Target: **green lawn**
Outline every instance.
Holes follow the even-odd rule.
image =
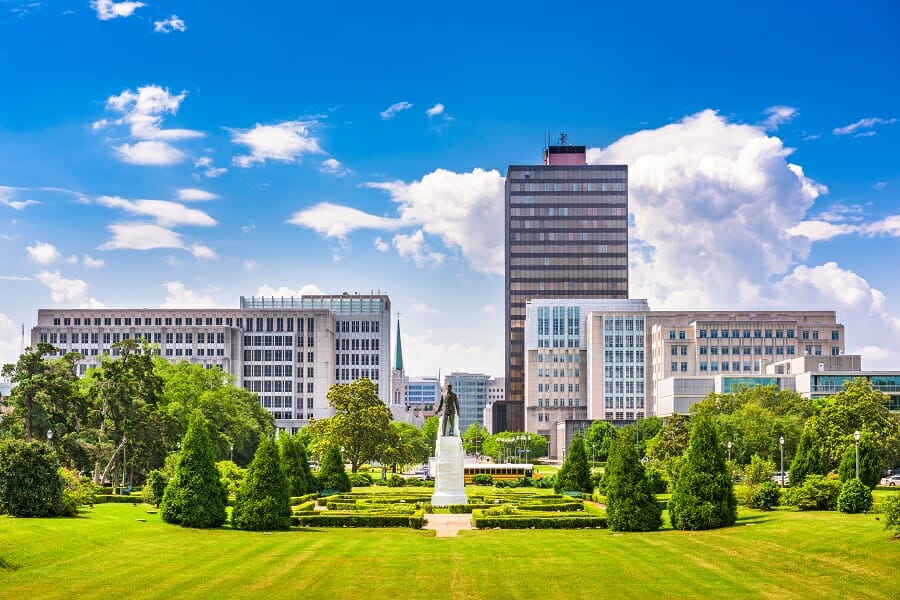
[[[829,598],[898,597],[900,587],[900,542],[891,540],[874,515],[743,511],[737,527],[707,532],[662,531],[648,534],[615,534],[607,530],[497,530],[462,532],[458,538],[435,539],[433,532],[402,529],[341,529],[297,530],[268,534],[221,530],[188,530],[165,524],[145,506],[117,505],[99,505],[72,519],[16,519],[0,516],[0,598],[250,598],[403,598],[564,598]]]

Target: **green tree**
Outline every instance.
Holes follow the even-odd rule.
[[[557,475],[554,488],[557,493],[564,491],[578,491],[589,494],[593,492],[587,455],[585,451],[583,439],[580,435],[576,435],[570,445],[564,462]]]
[[[207,422],[200,411],[195,411],[190,420],[173,477],[166,488],[161,505],[161,513],[163,520],[186,527],[199,528],[219,527],[226,521],[226,505],[227,495],[216,467],[213,448],[210,439]]]
[[[871,489],[866,483],[855,477],[844,482],[837,500],[837,507],[841,512],[854,514],[864,512],[870,510],[873,504],[873,497]]]
[[[597,461],[606,461],[608,457],[613,440],[616,438],[616,429],[611,422],[603,420],[596,420],[584,431],[584,437],[585,449],[588,456]]]
[[[758,485],[771,480],[776,471],[776,467],[774,462],[762,458],[755,453],[751,458],[750,462],[744,469],[744,483],[748,485]]]
[[[279,439],[281,462],[287,481],[290,496],[300,496],[316,492],[317,484],[310,468],[305,446],[299,437],[294,435],[282,434]]]
[[[644,467],[640,461],[636,447],[631,439],[623,436],[614,441],[610,450],[604,478],[606,489],[608,523],[610,528],[615,531],[649,531],[659,529],[662,523],[661,516],[662,510],[653,492],[652,485],[646,476]]]
[[[664,462],[666,459],[683,455],[688,446],[690,437],[690,419],[686,415],[672,414],[664,425],[647,445],[647,457]]]
[[[354,474],[360,465],[369,460],[377,457],[390,433],[391,413],[377,395],[375,384],[367,378],[355,380],[348,384],[334,384],[327,393],[328,400],[336,413],[330,418],[316,421],[310,425],[319,443],[326,446],[335,445],[340,447],[349,461]]]
[[[429,448],[429,456],[433,454],[436,444],[439,427],[439,416],[432,416],[425,420],[421,429],[425,445]]]
[[[19,517],[45,517],[63,514],[63,493],[64,481],[59,472],[59,461],[46,444],[39,442],[27,442],[20,440],[11,439],[0,441],[0,512]]]
[[[158,508],[163,498],[168,481],[164,472],[158,468],[149,473],[144,484],[142,498],[144,502],[154,504]]]
[[[279,451],[274,439],[266,437],[261,440],[253,460],[248,468],[245,481],[238,491],[232,513],[232,524],[237,529],[258,531],[284,529],[289,529],[291,512],[288,483],[279,460]]]
[[[736,521],[737,509],[737,501],[733,489],[733,485],[726,466],[724,452],[717,435],[715,425],[710,417],[701,414],[695,416],[692,424],[690,440],[683,467],[681,468],[669,506],[670,517],[675,528],[692,530],[707,529],[733,525]]]
[[[376,457],[383,465],[391,467],[392,471],[396,473],[398,467],[402,468],[415,463],[427,462],[430,450],[425,444],[425,440],[419,428],[411,424],[399,421],[390,421],[389,430],[384,437]]]
[[[649,416],[637,421],[636,425],[638,432],[638,438],[637,451],[640,457],[646,456],[647,444],[656,436],[663,426],[664,422],[662,418],[654,416]]]
[[[218,471],[220,480],[225,488],[228,496],[236,495],[244,481],[246,476],[246,469],[242,468],[232,461],[227,460],[215,462]]]
[[[330,445],[325,449],[317,476],[318,486],[319,491],[331,490],[343,492],[350,492],[352,488],[346,472],[340,450],[337,445]]]
[[[826,475],[827,471],[822,459],[820,448],[815,429],[808,425],[802,431],[794,458],[790,465],[789,476],[790,483],[794,487],[801,485],[806,476],[811,474]]]
[[[463,446],[466,453],[471,455],[484,454],[484,442],[490,435],[487,429],[477,421],[471,424],[462,435]]]
[[[884,469],[884,465],[879,456],[877,447],[866,437],[861,437],[859,444],[859,479],[871,489],[875,488],[879,483]],[[852,444],[845,449],[838,469],[838,473],[841,481],[845,483],[857,478],[856,473],[856,444]]]

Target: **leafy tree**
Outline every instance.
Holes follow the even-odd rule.
[[[245,480],[246,474],[246,469],[242,468],[232,461],[228,460],[215,462],[219,474],[220,480],[225,488],[228,495],[235,495]]]
[[[421,429],[425,445],[429,448],[429,457],[434,452],[438,435],[439,427],[439,417],[435,415],[425,420]]]
[[[299,437],[294,435],[282,434],[279,439],[281,463],[287,482],[290,496],[300,496],[315,492],[317,488],[316,480],[310,468],[305,446]]]
[[[62,494],[62,514],[68,516],[76,516],[79,507],[85,505],[93,503],[95,494],[98,492],[98,487],[87,477],[80,475],[77,471],[63,467],[58,470],[64,482]]]
[[[317,477],[319,491],[332,490],[343,492],[347,492],[351,491],[351,485],[345,469],[340,450],[335,444],[327,447],[324,452]]]
[[[378,456],[390,432],[391,415],[389,410],[377,396],[375,384],[367,378],[355,380],[348,384],[334,384],[327,393],[328,400],[336,413],[330,418],[316,421],[310,425],[321,446],[336,445],[341,448],[349,461],[353,473],[357,472],[359,465]]]
[[[795,487],[801,485],[806,476],[811,474],[826,475],[827,471],[821,456],[820,446],[814,428],[807,425],[802,432],[794,458],[790,465],[789,476],[791,485]]]
[[[669,458],[683,455],[688,446],[690,437],[690,420],[686,415],[672,414],[653,439],[647,445],[647,456],[652,459],[663,461]]]
[[[462,435],[462,440],[464,449],[467,454],[474,455],[479,453],[484,455],[484,442],[490,435],[487,429],[478,422],[473,422]]]
[[[201,528],[218,527],[226,521],[226,505],[227,495],[215,464],[214,453],[208,430],[208,423],[200,411],[195,411],[191,417],[175,470],[174,476],[166,488],[161,505],[161,513],[163,520],[186,527]]]
[[[751,458],[750,462],[744,469],[744,483],[748,485],[757,485],[766,482],[771,482],[772,478],[776,471],[775,463],[771,461],[763,459],[758,455],[754,454]]]
[[[554,489],[558,493],[562,491],[578,491],[586,493],[593,493],[593,487],[590,476],[590,471],[582,437],[576,435],[570,445],[564,462],[557,476]]]
[[[882,512],[885,528],[892,531],[894,537],[900,537],[900,494],[896,494],[884,500],[882,507]]]
[[[884,468],[876,447],[867,437],[861,437],[859,444],[859,479],[873,490],[878,485]],[[851,444],[844,452],[838,470],[839,477],[842,482],[848,482],[856,478],[856,444]]]
[[[598,461],[606,461],[608,457],[613,440],[616,438],[616,429],[611,422],[602,420],[596,420],[584,431],[584,438],[585,448],[587,455]]]
[[[142,498],[144,502],[154,504],[158,509],[163,499],[168,480],[163,470],[158,469],[154,469],[147,476],[143,489]]]
[[[867,484],[859,479],[854,478],[846,481],[843,485],[837,501],[837,507],[841,512],[854,514],[864,512],[870,510],[873,504],[873,497],[871,489]]]
[[[737,502],[725,461],[724,452],[717,435],[715,426],[711,418],[703,414],[695,415],[684,465],[678,476],[669,506],[670,517],[675,528],[692,530],[707,529],[733,525],[737,515]]]
[[[376,457],[383,465],[390,466],[393,472],[397,473],[397,468],[416,463],[427,462],[431,450],[426,447],[424,438],[419,428],[411,424],[399,421],[390,421],[389,430],[383,439],[377,453]]]
[[[0,442],[0,511],[19,517],[44,517],[63,514],[63,492],[64,482],[59,472],[59,464],[57,459],[45,443],[9,439]]]
[[[648,443],[656,436],[663,426],[664,422],[662,418],[654,416],[649,416],[637,421],[636,425],[638,432],[638,439],[637,450],[640,457],[646,456],[646,451]]]
[[[245,482],[238,491],[232,513],[232,524],[237,529],[259,531],[289,528],[291,514],[288,481],[280,464],[278,447],[273,439],[266,437],[260,442],[253,460],[248,468]]]
[[[651,484],[639,459],[637,450],[631,439],[623,436],[614,441],[609,455],[605,475],[608,524],[613,531],[649,531],[659,529],[662,523],[661,516],[662,509],[657,501]]]

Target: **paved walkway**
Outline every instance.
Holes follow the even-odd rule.
[[[436,537],[456,537],[460,530],[473,530],[472,518],[470,514],[426,514],[423,529],[436,531]]]

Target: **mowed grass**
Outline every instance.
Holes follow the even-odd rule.
[[[511,530],[465,531],[455,538],[436,539],[433,532],[402,529],[300,529],[268,534],[229,530],[191,530],[165,524],[144,505],[99,505],[75,519],[17,519],[0,516],[0,597],[7,598],[325,598],[523,598],[900,598],[900,542],[893,541],[874,515],[742,511],[736,527],[706,532],[664,531],[640,534],[618,534],[605,530]]]

